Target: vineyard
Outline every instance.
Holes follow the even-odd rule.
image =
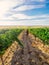
[[[22,45],[20,41],[19,41],[17,37],[18,37],[18,36],[22,31],[22,29],[6,29],[4,30],[0,30],[0,53],[1,55],[4,54],[5,50],[15,41],[18,41],[20,45]],[[30,28],[28,29],[30,33],[34,35],[35,37],[39,37],[44,43],[45,44],[49,44],[49,28]]]
[[[0,32],[0,65],[49,65],[49,44],[48,46],[49,42],[49,28],[27,28],[23,29],[25,28],[21,29],[16,29],[18,28],[14,29],[4,29],[6,30],[1,29]]]
[[[39,37],[44,43],[45,44],[49,44],[49,28],[31,28],[30,27],[29,32],[35,36],[35,37]]]
[[[18,38],[17,39],[18,35],[22,32],[22,29],[8,29],[6,30],[0,30],[0,55],[4,54],[5,50],[10,46],[11,46],[11,44],[15,41],[19,42],[20,46],[21,44]]]

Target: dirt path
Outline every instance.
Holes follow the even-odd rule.
[[[23,31],[19,36],[18,38],[20,39],[24,46],[24,48],[21,48],[16,41],[14,44],[12,44],[12,46],[7,50],[8,52],[5,53],[3,57],[4,58],[4,65],[49,65],[49,54],[44,51],[43,51],[43,49],[40,49],[44,47],[44,45],[42,44],[43,42],[40,39],[34,37],[35,36],[30,34],[28,35],[26,34],[26,30]],[[46,49],[44,48],[44,49]],[[6,56],[6,55],[8,55]],[[1,65],[1,64],[0,65]]]
[[[24,48],[22,50],[22,48],[15,52],[13,57],[11,61],[11,65],[49,65],[49,56],[41,51],[40,49],[39,51],[39,48],[32,46],[32,44],[35,40],[35,38],[31,38],[31,36],[29,34],[27,37],[26,32],[25,30],[22,36],[21,41],[23,42]]]

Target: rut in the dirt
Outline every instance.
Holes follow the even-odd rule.
[[[29,35],[28,31],[25,30],[22,36],[22,40],[21,40],[23,43],[24,48],[21,48],[16,51],[15,52],[13,57],[11,61],[11,65],[49,65],[49,64],[44,58],[45,55],[47,59],[48,56],[47,55],[43,53],[38,49],[34,47],[31,46],[31,45],[33,41]]]

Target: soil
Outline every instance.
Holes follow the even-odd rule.
[[[49,65],[49,46],[48,45],[44,45],[44,43],[42,42],[43,41],[33,35],[29,33],[28,36],[25,29],[19,36],[20,37],[18,37],[23,44],[24,47],[22,49],[21,45],[20,47],[16,41],[8,48],[3,56],[4,64],[5,65]],[[1,59],[0,61],[0,65],[3,65],[1,63]]]

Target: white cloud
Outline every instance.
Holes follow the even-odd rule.
[[[10,11],[12,9],[12,7],[19,5],[20,4],[26,3],[26,1],[28,2],[29,0],[0,0],[0,21],[1,19],[7,19],[7,17],[5,17],[5,14],[9,14],[8,11]],[[41,8],[44,7],[44,5],[22,5],[22,6],[20,6],[14,10],[12,10],[17,12],[17,11],[25,11],[25,10],[35,9],[35,8]],[[40,0],[40,1],[44,1],[44,0]],[[12,13],[13,14],[13,12]],[[36,1],[36,0],[35,0]],[[37,0],[38,1],[38,0]],[[19,14],[18,14],[19,15]]]
[[[43,2],[46,0],[30,0],[32,1]]]
[[[37,8],[41,8],[45,6],[46,5],[23,5],[15,9],[15,11],[23,11],[33,9]]]
[[[19,12],[19,13],[17,13],[18,11],[26,11],[26,10],[30,10],[31,9],[41,8],[45,6],[44,4],[41,4],[41,5],[22,5],[22,6],[19,6],[20,4],[26,3],[26,1],[28,2],[28,1],[44,2],[45,0],[0,0],[0,25],[40,25],[41,24],[41,25],[44,25],[45,24],[46,25],[46,24],[49,24],[48,20],[49,21],[49,15],[35,15],[35,16],[28,16],[28,15],[26,15]],[[13,11],[16,11],[16,14],[14,12],[10,12],[10,10],[12,10],[13,7],[18,5],[19,7],[16,8],[15,9],[13,9]],[[11,16],[8,17],[5,17],[6,12],[7,14],[9,14],[9,12],[10,12],[10,14],[12,14]],[[21,20],[21,21],[17,21],[17,20]],[[41,19],[38,19],[38,18],[41,18]],[[13,22],[11,20],[13,20]],[[23,19],[21,20],[21,19]],[[31,20],[31,19],[33,19]],[[43,18],[43,19],[42,18]],[[26,19],[26,20],[25,20]],[[29,19],[30,19],[30,20]],[[33,20],[34,19],[34,20]],[[8,21],[7,20],[8,20]],[[23,20],[23,21],[22,21]],[[40,21],[40,22],[39,21]],[[47,22],[47,23],[46,23]]]
[[[4,0],[0,1],[0,19],[3,19],[5,16],[4,15],[9,12],[7,11],[10,10],[12,7],[17,6],[17,5],[22,3],[24,1],[22,0]]]
[[[11,17],[6,17],[5,14],[15,14],[13,12],[10,12],[10,10],[12,10],[13,7],[19,5],[27,1],[26,0],[0,0],[0,20],[4,20],[4,19],[11,19]],[[41,8],[44,7],[44,5],[23,5],[18,7],[19,7],[12,11],[16,11],[17,12],[17,11],[25,11],[25,10],[30,10],[30,9]],[[21,19],[21,18],[23,19],[23,16],[20,16],[20,18],[19,19]],[[20,15],[21,13],[20,14],[16,14],[16,15]],[[27,0],[28,2],[29,0]],[[24,16],[26,18],[26,17]],[[36,0],[35,0],[36,1]],[[9,12],[8,11],[9,11]],[[10,12],[10,13],[9,12]],[[23,14],[24,15],[24,14]]]
[[[42,18],[46,19],[49,19],[49,15],[47,14],[36,15],[30,16],[23,14],[13,14],[11,17],[11,18],[16,19],[25,19],[23,20],[28,19],[28,20],[31,19],[41,19],[39,18],[44,19]]]
[[[23,25],[27,26],[40,25],[47,25],[45,26],[49,25],[49,18],[48,20],[46,19],[41,20],[37,19],[38,20],[31,20],[19,21],[4,21],[0,22],[0,25],[6,25],[4,26],[11,25]],[[40,21],[40,22],[39,23],[39,21]]]
[[[29,16],[24,14],[18,13],[16,14],[12,14],[14,15],[4,18],[3,19],[4,20],[10,20],[8,21],[12,20],[10,21],[14,20],[13,21],[21,20],[25,21],[23,20],[37,20],[37,19],[41,20],[45,19],[49,19],[49,15],[47,14],[35,15]],[[2,19],[1,19],[1,20],[2,20]]]

